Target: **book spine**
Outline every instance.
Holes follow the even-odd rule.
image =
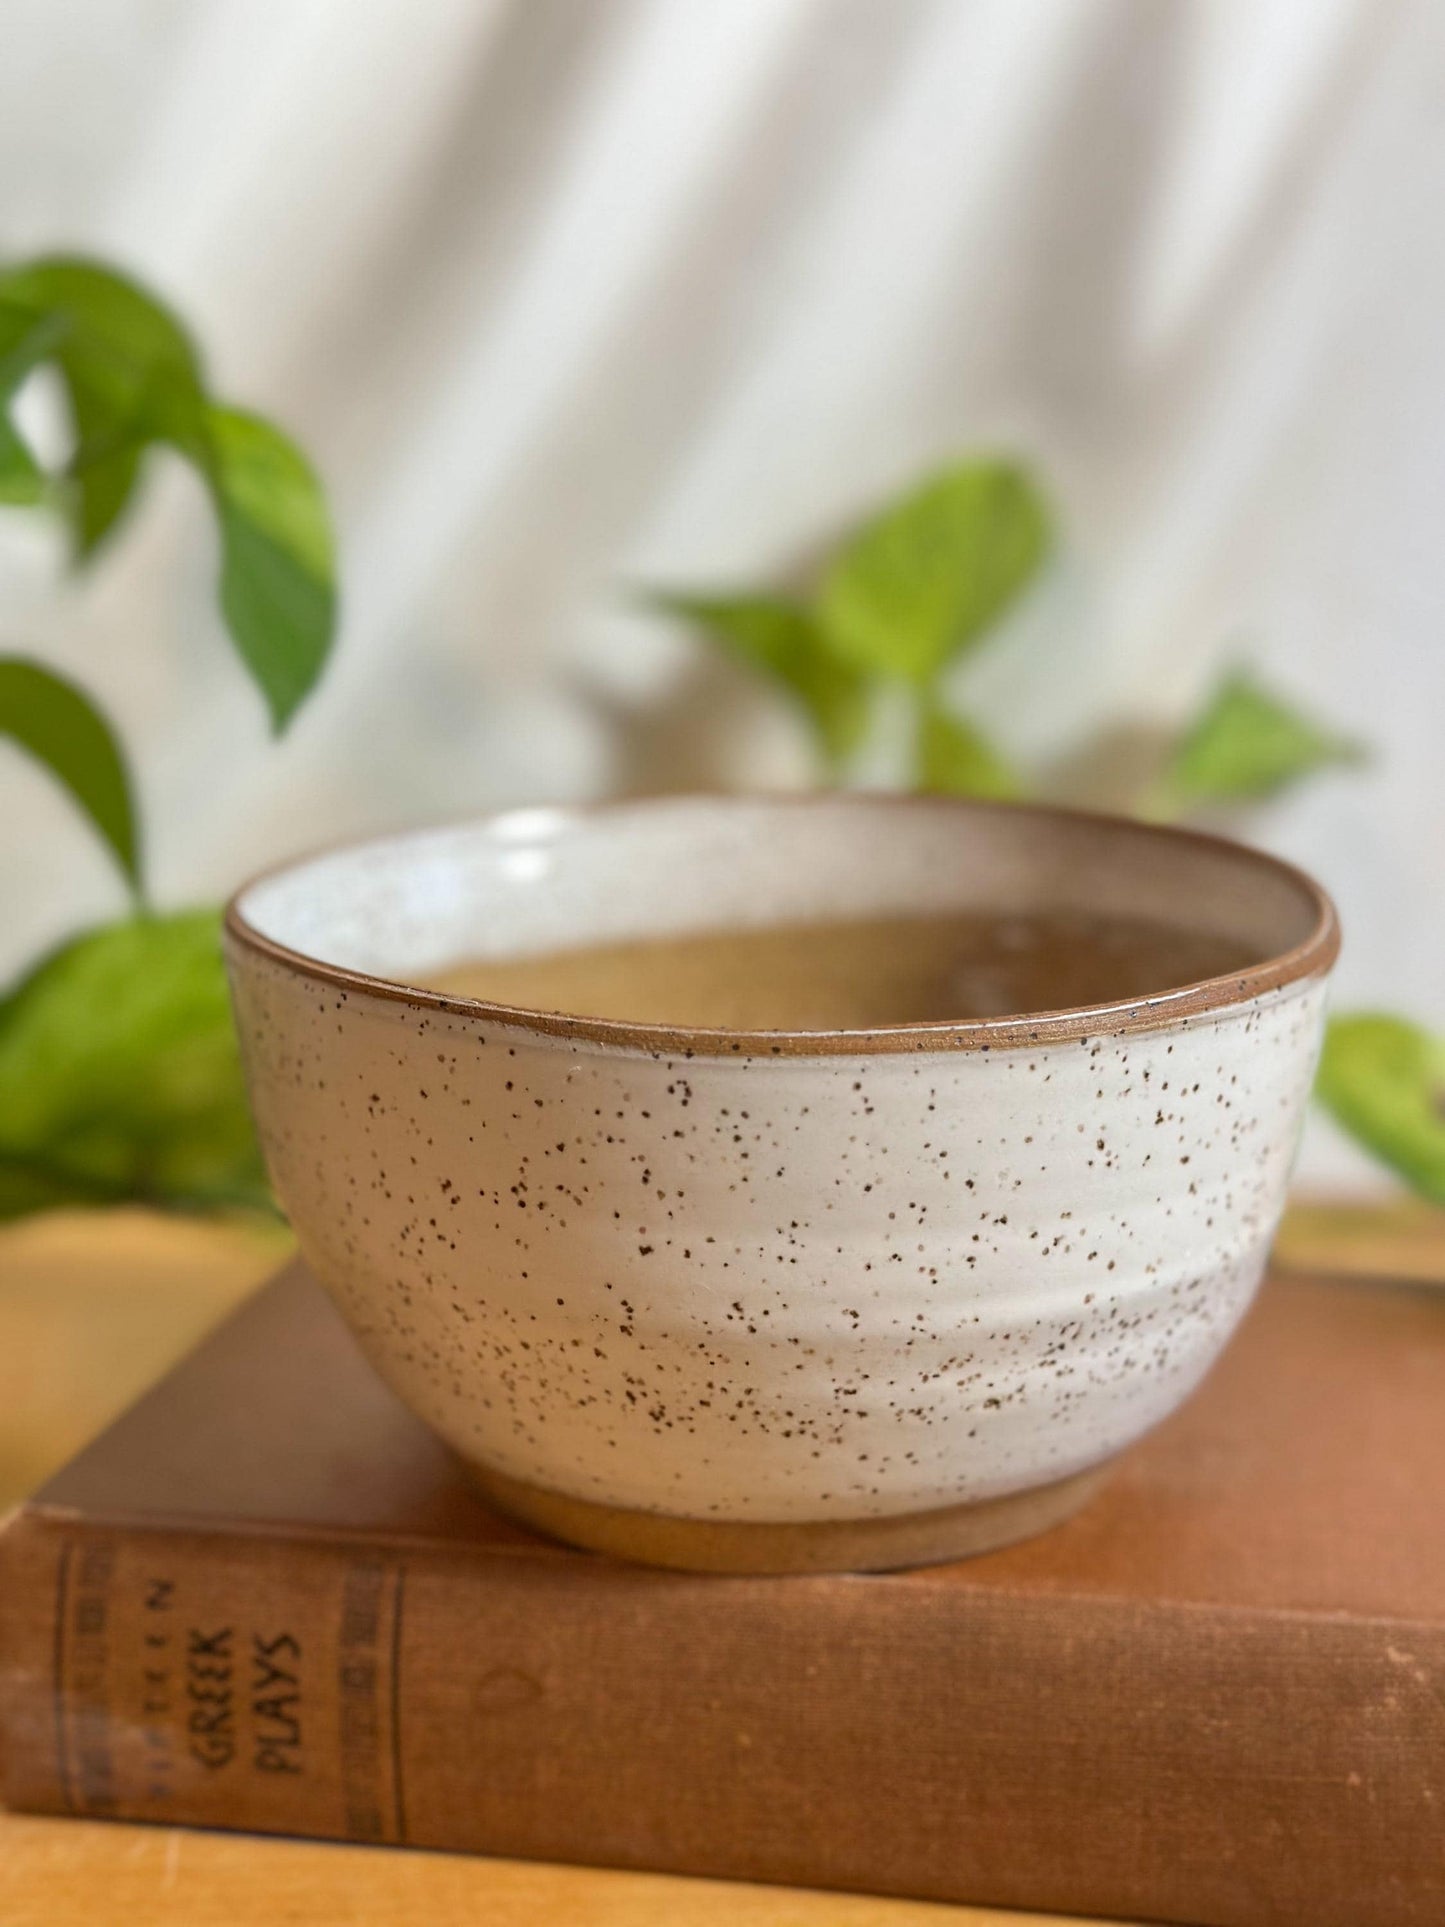
[[[99,1526],[29,1510],[0,1539],[0,1754],[8,1803],[34,1811],[238,1828],[1227,1927],[1439,1927],[1445,1906],[1445,1633],[1440,1626],[1095,1599],[1006,1596],[962,1581],[689,1579],[524,1550],[457,1553],[333,1540]]]

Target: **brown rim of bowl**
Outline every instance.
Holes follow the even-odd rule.
[[[527,806],[326,845],[258,871],[234,892],[224,908],[224,931],[234,944],[332,988],[553,1037],[664,1056],[853,1056],[933,1051],[1022,1049],[1166,1029],[1329,972],[1341,944],[1337,915],[1329,895],[1306,873],[1266,852],[1215,834],[1066,807],[904,793],[828,790],[795,792],[686,792],[545,807],[559,816],[585,818],[694,801],[804,807],[821,799],[863,806],[955,808],[967,813],[1003,811],[1098,825],[1221,851],[1291,884],[1315,908],[1315,924],[1301,944],[1239,971],[1189,984],[1136,1000],[952,1023],[928,1022],[855,1030],[765,1031],[650,1024],[535,1010],[432,990],[333,965],[264,936],[243,915],[240,902],[256,885],[329,855],[442,830],[497,822]]]

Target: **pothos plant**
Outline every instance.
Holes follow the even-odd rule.
[[[120,740],[99,705],[77,683],[22,655],[0,655],[0,732],[45,766],[68,791],[108,849],[131,897],[127,915],[74,937],[32,967],[0,999],[0,1220],[50,1206],[140,1200],[174,1207],[269,1206],[269,1191],[249,1120],[220,957],[217,910],[209,907],[162,915],[149,908],[135,794]],[[337,621],[332,534],[322,491],[305,457],[276,425],[215,396],[188,331],[156,296],[100,262],[55,256],[0,268],[0,504],[59,514],[68,526],[77,566],[88,566],[119,528],[153,459],[172,454],[194,471],[212,507],[219,541],[218,594],[226,632],[267,706],[274,731],[283,731],[322,673]],[[59,382],[70,420],[70,449],[58,466],[46,466],[28,443],[11,411],[20,388],[42,369]]]
[[[55,1205],[143,1201],[182,1209],[271,1205],[245,1102],[211,906],[163,915],[149,907],[134,790],[119,738],[98,704],[71,680],[24,656],[0,654],[0,730],[63,784],[111,853],[132,900],[127,915],[68,940],[0,996],[0,1219]],[[323,495],[307,460],[276,425],[215,397],[189,334],[165,305],[136,283],[95,261],[50,257],[0,269],[0,505],[57,513],[69,526],[77,566],[88,566],[119,528],[154,457],[171,453],[192,467],[213,507],[219,540],[219,599],[226,630],[280,733],[316,684],[330,649],[337,615],[333,542]],[[1031,474],[1015,463],[975,459],[935,475],[866,522],[826,560],[806,593],[654,597],[781,688],[810,724],[824,777],[844,779],[873,725],[880,690],[902,699],[910,723],[909,779],[926,789],[1000,797],[1023,795],[1027,786],[955,697],[958,673],[1041,572],[1053,543],[1050,517]],[[1427,1195],[1445,1201],[1445,1051],[1424,1030],[1399,1018],[1365,1013],[1332,1020],[1319,1085],[1324,1101],[1357,1137]],[[1174,746],[1138,803],[1156,817],[1263,797],[1359,751],[1237,673]],[[60,382],[73,430],[65,460],[48,467],[28,444],[11,411],[20,388],[45,368]]]
[[[1053,516],[1028,468],[1006,459],[976,458],[935,472],[862,522],[825,555],[802,590],[723,593],[656,591],[644,598],[653,609],[682,620],[781,691],[809,727],[822,779],[846,780],[883,712],[908,718],[907,780],[922,790],[999,798],[1023,798],[1030,787],[959,700],[970,662],[1034,583],[1053,549]],[[1164,820],[1265,799],[1329,768],[1361,761],[1361,746],[1307,716],[1241,668],[1224,677],[1196,718],[1163,752],[1133,801],[1138,814]],[[1355,1139],[1426,1197],[1445,1204],[1445,1043],[1406,1018],[1374,1011],[1337,1015],[1329,1021],[1317,1087],[1319,1100]]]

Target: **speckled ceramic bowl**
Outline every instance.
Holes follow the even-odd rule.
[[[1264,1265],[1311,1080],[1337,932],[1331,905],[1311,881],[1279,862],[1211,838],[1068,813],[948,801],[826,795],[786,800],[683,798],[582,810],[532,810],[371,843],[296,863],[243,889],[227,912],[227,951],[252,1098],[273,1179],[309,1262],[339,1304],[378,1370],[508,1510],[564,1538],[660,1563],[729,1571],[881,1567],[949,1557],[1026,1535],[1075,1509],[1105,1462],[1176,1408],[1209,1368],[1248,1304]],[[408,986],[457,962],[647,934],[949,909],[1088,911],[1169,921],[1243,945],[1249,968],[1138,1002],[983,1022],[832,1033],[681,1031],[504,1008]]]

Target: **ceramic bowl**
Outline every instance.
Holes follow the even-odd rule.
[[[1105,1464],[1187,1398],[1239,1322],[1264,1268],[1312,1079],[1338,931],[1328,898],[1288,865],[1214,838],[1073,813],[953,801],[828,794],[796,799],[677,798],[572,810],[524,810],[300,860],[243,888],[226,914],[226,948],[252,1102],[274,1184],[305,1254],[381,1374],[506,1510],[570,1541],[664,1564],[735,1571],[883,1567],[955,1556],[1034,1532],[1079,1506]],[[412,987],[458,962],[633,937],[831,917],[1039,908],[1147,917],[1228,938],[1252,958],[1246,969],[1139,1001],[982,1021],[828,1033],[679,1030],[508,1008]]]

